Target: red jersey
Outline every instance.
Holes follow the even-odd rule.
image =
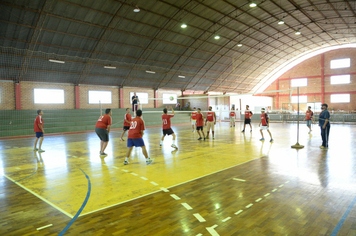
[[[197,113],[195,110],[193,113],[192,111],[191,118],[192,120],[196,120],[197,118]]]
[[[140,117],[136,117],[131,121],[130,126],[130,128],[128,132],[128,138],[131,139],[137,139],[142,138],[141,131],[145,130],[145,127],[144,122]]]
[[[43,120],[41,116],[39,115],[38,115],[35,120],[34,127],[34,132],[42,132],[42,131],[39,127],[39,123],[41,126],[43,130]]]
[[[127,113],[124,115],[124,126],[130,126],[130,123],[129,123],[125,121],[126,120],[130,122],[131,122],[132,119],[131,114],[127,114]]]
[[[307,109],[306,114],[306,118],[307,120],[311,120],[313,116],[313,112],[312,111],[308,111]]]
[[[199,127],[203,126],[204,120],[203,119],[203,115],[201,114],[196,114],[197,119],[197,123],[196,126]]]
[[[207,120],[210,121],[214,121],[214,112],[207,112]]]
[[[261,120],[262,126],[267,126],[269,117],[268,117],[267,113],[263,113],[265,114],[261,114]]]
[[[170,129],[171,127],[171,123],[170,118],[174,117],[174,115],[170,115],[164,114],[162,116],[163,125],[163,129]]]
[[[250,111],[245,111],[245,119],[251,119],[252,115],[252,112]]]
[[[99,118],[95,126],[95,127],[105,129],[107,129],[107,126],[110,125],[111,125],[111,116],[110,116],[106,114],[104,115],[99,117]]]
[[[231,117],[235,118],[235,113],[236,112],[232,111],[230,113],[230,118],[233,118]]]

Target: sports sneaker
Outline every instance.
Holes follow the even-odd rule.
[[[204,142],[206,140],[205,136],[204,138]]]
[[[174,144],[172,144],[171,147],[177,149],[179,148]]]
[[[262,138],[261,137],[260,141],[264,141],[266,139]]]
[[[252,129],[249,131],[252,132]]]
[[[199,137],[198,140],[202,140],[202,137]]]
[[[45,150],[39,149],[38,152],[45,152]]]
[[[231,125],[230,127],[232,127]]]
[[[149,158],[146,160],[146,164],[149,165],[155,160],[153,159]]]
[[[245,130],[240,131],[243,132],[245,132]]]
[[[206,136],[206,139],[209,139],[209,136]]]
[[[99,154],[102,156],[107,156],[107,154],[103,152]]]
[[[160,143],[159,147],[162,147],[162,143]]]
[[[122,138],[120,138],[120,141],[124,141],[124,139]]]
[[[324,149],[324,145],[323,147],[321,144],[320,149]]]
[[[270,142],[273,142],[275,140],[271,139],[270,138]]]
[[[126,159],[124,162],[124,165],[128,165],[129,163]]]
[[[36,148],[34,148],[33,151],[38,151],[38,149]]]

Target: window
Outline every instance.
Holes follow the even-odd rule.
[[[64,104],[64,90],[62,89],[34,89],[34,103],[37,104]]]
[[[349,103],[350,101],[350,94],[333,94],[335,95],[331,95],[331,103]]]
[[[163,94],[163,104],[177,104],[177,94]]]
[[[148,93],[141,93],[137,92],[136,94],[138,97],[140,104],[148,104]],[[129,96],[130,102],[131,105],[132,103],[132,96],[134,96],[134,92],[130,92],[130,98]]]
[[[307,78],[302,78],[304,79],[292,79],[291,82],[291,87],[302,87],[307,86]]]
[[[311,103],[307,103],[307,107],[310,106],[312,111],[315,112],[321,112],[321,102],[315,102]]]
[[[299,103],[307,103],[307,96],[299,96]],[[298,96],[292,96],[291,103],[298,103]]]
[[[110,91],[99,91],[89,90],[88,93],[88,98],[89,104],[112,104],[112,92]]]
[[[331,60],[330,63],[330,67],[331,69],[346,68],[350,67],[350,58],[343,58],[345,59],[341,59]]]
[[[349,84],[350,82],[350,75],[342,75],[338,76],[331,76],[330,82],[332,83],[330,84]]]

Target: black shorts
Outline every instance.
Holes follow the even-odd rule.
[[[95,127],[95,131],[98,136],[99,137],[101,141],[107,142],[109,141],[109,137],[108,132],[106,129],[102,129],[102,128]]]
[[[203,130],[203,126],[197,126],[196,129],[197,130],[199,131],[200,130],[204,131]]]
[[[163,129],[163,135],[170,135],[174,133],[172,129],[170,128],[168,129]]]
[[[244,124],[251,124],[251,119],[247,119],[245,118]]]
[[[123,126],[123,130],[126,131],[128,131],[130,128],[130,126]]]

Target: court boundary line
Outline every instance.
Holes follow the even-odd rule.
[[[257,157],[253,159],[246,161],[230,167],[225,168],[221,170],[216,171],[212,173],[195,178],[191,180],[186,181],[166,188],[166,189],[175,187],[189,182],[194,181],[198,179],[203,178],[207,176],[221,172],[225,170],[230,169],[243,164],[259,159],[264,157],[267,155],[262,155],[264,156]],[[156,191],[131,199],[118,203],[102,208],[85,213],[79,216],[79,217],[87,215],[103,210],[116,206],[126,203],[131,201],[136,200],[143,197],[157,193],[162,191],[161,189]]]
[[[16,184],[20,187],[27,191],[28,192],[32,194],[54,208],[64,214],[70,218],[73,218],[73,216],[57,206],[53,203],[49,201],[43,197],[39,195],[31,190],[27,188],[21,184],[17,182],[16,182],[11,178],[4,174],[2,175],[12,182]]]
[[[336,226],[335,227],[332,233],[331,232],[331,236],[336,236],[339,232],[347,218],[349,214],[354,206],[356,202],[356,197],[354,197],[354,198],[350,204],[349,205],[347,209],[344,213],[343,215]]]

